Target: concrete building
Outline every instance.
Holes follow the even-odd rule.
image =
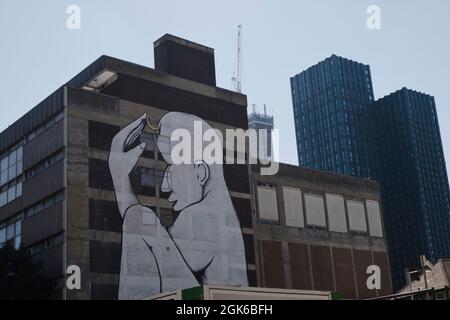
[[[405,270],[406,279],[407,285],[395,294],[376,298],[376,299],[387,300],[450,300],[450,260],[446,259],[439,259],[435,264],[428,261],[422,264],[422,268],[418,270]]]
[[[413,273],[413,277],[408,276],[407,281],[408,284],[404,287],[397,293],[401,294],[410,293],[423,290],[427,290],[432,288],[436,290],[442,289],[450,287],[450,259],[441,259],[433,265],[432,263],[429,267],[425,267],[421,270],[419,270],[415,273]]]
[[[380,206],[379,185],[374,181],[282,164],[281,163],[279,173],[274,176],[260,176],[257,168],[253,167],[252,180],[254,206],[257,212],[254,216],[254,237],[257,256],[256,260],[258,284],[264,287],[333,291],[341,293],[343,298],[356,298],[363,299],[392,293],[389,266],[389,262]],[[381,290],[368,290],[366,282],[368,277],[367,268],[371,265],[378,265],[381,270]]]
[[[101,57],[0,134],[2,188],[0,214],[0,245],[7,241],[27,249],[36,261],[42,261],[45,277],[55,282],[55,299],[143,299],[158,293],[195,287],[204,284],[247,287],[301,288],[325,291],[342,291],[344,298],[376,296],[390,292],[390,277],[379,204],[379,188],[373,181],[358,179],[282,165],[279,177],[258,176],[258,170],[247,165],[208,165],[202,162],[177,167],[171,157],[171,132],[181,127],[190,133],[199,121],[204,129],[248,129],[247,96],[216,87],[213,49],[168,34],[155,42],[155,70],[107,56]],[[368,292],[364,288],[367,267],[375,263],[381,267],[382,290]],[[81,289],[70,290],[66,288],[67,266],[81,267]],[[261,206],[261,192],[265,192],[268,207]],[[273,185],[279,198],[274,201]]]

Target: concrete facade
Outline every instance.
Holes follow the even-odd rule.
[[[253,204],[256,211],[254,215],[254,235],[257,258],[257,268],[258,284],[265,287],[287,288],[309,290],[326,290],[340,292],[344,298],[358,298],[363,299],[392,293],[386,242],[383,234],[374,236],[375,228],[371,228],[368,216],[367,203],[373,201],[380,203],[380,193],[378,184],[374,181],[318,171],[289,165],[280,164],[280,172],[275,176],[262,176],[258,174],[258,168],[254,166],[252,176]],[[346,228],[340,232],[330,231],[330,218],[335,212],[327,206],[326,195],[341,196],[345,207],[345,216],[342,220]],[[352,230],[348,214],[347,202],[356,200],[365,203],[366,232]],[[286,206],[284,193],[286,189],[298,190],[301,198],[296,213],[303,216],[301,227],[287,222]],[[277,219],[262,219],[258,188],[272,189],[276,196]],[[312,225],[316,220],[312,215],[308,215],[305,198],[310,194],[323,198],[325,222],[324,226]],[[381,290],[368,290],[366,283],[368,276],[366,268],[371,265],[378,265],[381,270]]]
[[[246,96],[211,85],[215,74],[211,68],[211,55],[202,67],[205,74],[202,81],[189,75],[195,68],[182,70],[184,78],[174,75],[170,68],[163,72],[109,57],[102,56],[0,135],[0,154],[3,159],[19,148],[23,148],[23,163],[11,164],[18,175],[1,187],[11,194],[11,201],[0,208],[0,243],[10,241],[26,248],[34,259],[43,263],[45,276],[55,282],[55,299],[118,299],[120,286],[124,235],[123,223],[109,161],[112,140],[122,129],[145,113],[149,116],[154,127],[169,113],[180,112],[200,117],[212,127],[223,132],[228,128],[248,129]],[[372,226],[366,201],[379,202],[379,188],[373,181],[342,176],[285,165],[281,165],[277,176],[260,176],[256,167],[235,164],[223,166],[223,173],[232,206],[238,219],[244,247],[248,286],[307,289],[342,292],[345,298],[362,298],[391,293],[384,235],[371,237]],[[156,142],[156,133],[146,127],[138,142],[146,141],[146,147],[128,177],[139,202],[156,214],[162,226],[169,229],[179,217],[162,185],[168,165]],[[325,193],[341,195],[347,200],[362,199],[366,232],[330,232],[343,227],[342,219],[330,220],[330,210],[321,212],[319,195]],[[268,194],[272,196],[271,188],[275,187],[276,222],[260,219],[261,215],[275,216],[275,210],[262,212],[258,204],[258,188],[269,185]],[[367,267],[372,264],[380,265],[382,272],[382,290],[366,292]],[[67,266],[76,265],[81,268],[81,290],[68,290],[65,286]],[[356,229],[360,228],[359,201],[353,201],[354,211],[345,209],[346,216],[354,212]],[[291,199],[288,220],[285,211],[283,187],[293,188],[286,199]],[[343,212],[336,199],[336,218]],[[195,50],[199,45],[187,42],[189,50]],[[345,229],[351,230],[351,222],[345,218]],[[312,219],[318,223],[313,228],[307,228]],[[294,205],[299,196],[302,200],[302,207]],[[173,37],[179,46],[186,42]],[[211,49],[200,48],[210,55]],[[3,229],[6,237],[2,242]]]

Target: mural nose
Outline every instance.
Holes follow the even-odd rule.
[[[161,186],[161,191],[165,193],[171,192],[172,190],[170,180],[170,175],[169,168],[168,168],[165,173],[163,179]]]

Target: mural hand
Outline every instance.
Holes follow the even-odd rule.
[[[113,179],[119,179],[129,175],[132,170],[145,149],[147,143],[143,142],[132,149],[129,147],[134,144],[144,130],[147,117],[146,112],[143,115],[130,124],[125,127],[116,134],[112,141],[109,158],[109,166]]]

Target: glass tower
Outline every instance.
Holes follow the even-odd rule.
[[[249,128],[254,130],[258,133],[257,138],[256,145],[251,146],[251,147],[258,157],[271,159],[272,155],[272,131],[274,128],[274,117],[267,114],[266,110],[266,106],[264,106],[264,113],[259,113],[254,109],[252,113],[248,115]],[[259,130],[266,130],[263,138],[263,131]],[[259,150],[261,146],[264,150]]]
[[[420,268],[419,255],[425,255],[430,260],[435,261],[441,258],[450,258],[450,197],[449,186],[434,97],[404,88],[378,100],[369,107],[368,119],[375,140],[372,146],[372,158],[377,160],[373,162],[374,177],[381,185],[385,229],[388,241],[392,276],[394,288],[398,289],[405,284],[404,268]]]
[[[293,103],[299,165],[316,169],[354,176],[365,177],[370,176],[370,167],[368,163],[367,132],[364,121],[364,115],[368,105],[373,101],[374,97],[369,66],[333,55],[323,61],[301,73],[291,78],[291,86]]]
[[[299,162],[300,166],[360,177],[369,177],[380,182],[385,229],[388,242],[393,286],[396,291],[406,283],[404,268],[419,268],[419,255],[426,255],[428,259],[450,258],[450,192],[434,97],[405,88],[374,102],[370,70],[369,66],[333,55],[292,78],[291,85]]]

